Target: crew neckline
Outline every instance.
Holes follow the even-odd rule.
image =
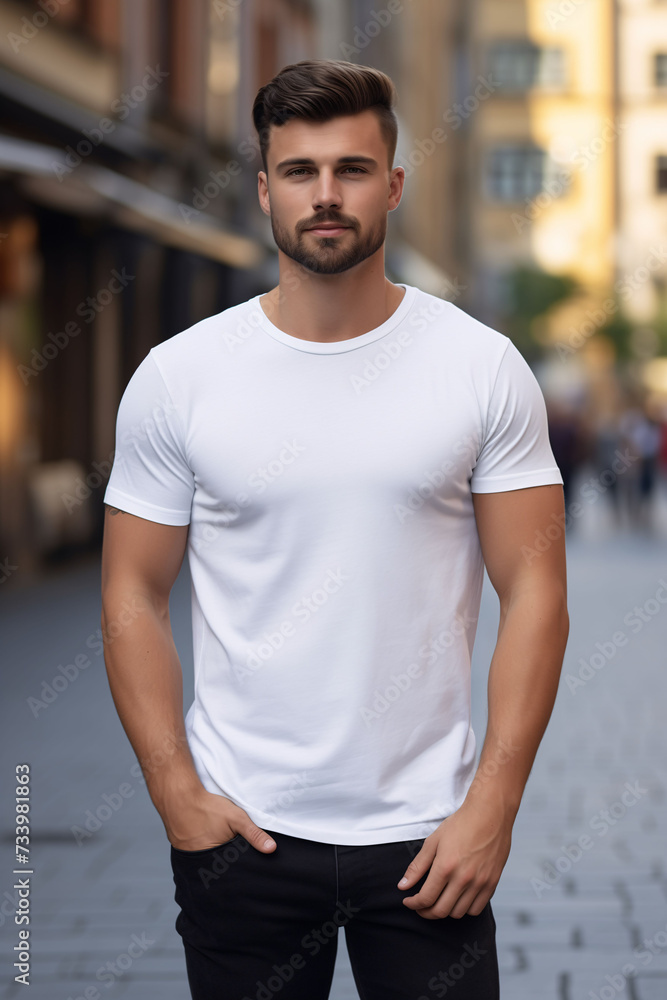
[[[271,322],[262,307],[259,300],[265,293],[260,293],[251,300],[252,305],[257,306],[261,328],[274,339],[292,348],[314,354],[338,354],[355,350],[374,342],[389,333],[402,322],[411,309],[418,287],[396,281],[397,286],[405,288],[405,293],[399,305],[387,320],[379,326],[361,335],[340,341],[325,343],[298,338],[281,330]]]

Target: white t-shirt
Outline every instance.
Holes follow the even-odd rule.
[[[168,525],[189,525],[188,555],[191,574],[195,697],[185,719],[189,745],[203,786],[236,802],[262,828],[324,843],[360,845],[424,838],[462,804],[475,772],[476,740],[470,724],[470,669],[484,570],[470,492],[489,493],[563,482],[550,447],[544,399],[531,369],[510,340],[442,299],[404,283],[405,296],[386,323],[360,336],[327,345],[294,337],[272,325],[256,297],[205,319],[152,348],[128,383],[118,410],[115,459],[103,501],[144,518]]]

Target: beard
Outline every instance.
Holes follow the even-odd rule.
[[[339,274],[364,261],[378,251],[385,241],[387,228],[386,216],[365,234],[359,234],[357,226],[350,226],[346,233],[333,237],[324,237],[308,235],[304,229],[292,233],[282,226],[272,213],[270,217],[273,235],[278,248],[290,258],[311,272],[322,274]],[[349,225],[345,221],[334,219],[320,220],[320,222],[338,222],[342,225]]]

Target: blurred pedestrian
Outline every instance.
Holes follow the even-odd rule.
[[[653,504],[656,488],[661,439],[661,431],[657,422],[649,417],[645,411],[633,406],[625,412],[621,419],[620,428],[624,440],[635,459],[635,473],[631,480],[631,488],[628,492],[630,519],[635,526],[644,529],[650,529],[653,525]]]
[[[621,433],[617,414],[606,414],[600,418],[595,431],[594,444],[594,454],[596,469],[596,478],[599,483],[604,475],[607,495],[609,499],[617,526],[622,524],[622,509],[621,496],[624,488],[619,487],[619,479],[623,482],[623,477],[627,477],[627,471],[632,463],[632,456],[627,456],[625,461],[620,464],[617,460],[622,451],[623,438]],[[616,473],[613,477],[609,474],[610,470]]]
[[[563,477],[564,502],[567,509],[572,498],[572,486],[574,478],[582,460],[584,452],[582,430],[578,414],[570,407],[552,398],[547,405],[549,428],[549,437],[554,457]]]

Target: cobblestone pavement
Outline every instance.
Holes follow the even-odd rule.
[[[667,759],[666,694],[667,589],[667,507],[663,499],[654,535],[623,529],[615,538],[608,509],[586,510],[568,536],[571,631],[558,698],[515,824],[512,853],[492,902],[496,917],[503,1000],[666,1000],[667,996]],[[176,914],[168,847],[161,822],[136,774],[135,759],[111,700],[99,644],[99,559],[93,558],[23,589],[19,584],[1,595],[4,670],[2,802],[12,805],[14,764],[27,760],[32,768],[33,867],[30,928],[33,957],[30,992],[13,982],[13,948],[17,941],[10,809],[3,807],[0,877],[0,998],[29,996],[36,1000],[189,1000],[182,947],[174,926]],[[486,675],[497,632],[497,600],[486,580],[473,664],[473,723],[480,747],[486,722]],[[191,666],[188,577],[183,571],[174,592],[172,619],[190,698]],[[353,1000],[357,997],[341,931],[331,1000]],[[78,844],[71,830],[107,803],[101,827]],[[424,983],[424,998],[444,996]],[[66,677],[58,666],[79,663]],[[46,705],[44,683],[56,696]]]

